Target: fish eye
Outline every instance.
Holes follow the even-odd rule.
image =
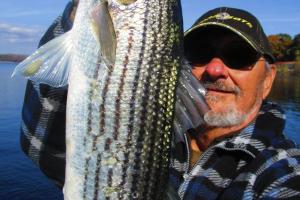
[[[138,0],[118,0],[116,1],[123,5],[129,5],[137,1]]]

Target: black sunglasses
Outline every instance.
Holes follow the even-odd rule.
[[[193,65],[204,65],[208,63],[215,57],[220,58],[229,68],[242,70],[243,69],[251,69],[258,60],[262,55],[262,54],[256,51],[252,46],[242,39],[235,40],[221,41],[217,39],[215,41],[211,38],[207,40],[204,39],[200,41],[196,41],[193,45],[189,44],[189,47],[185,49],[185,55],[188,61]]]

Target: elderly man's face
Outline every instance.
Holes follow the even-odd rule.
[[[272,69],[268,70],[265,66],[267,62],[253,50],[251,46],[235,34],[229,31],[223,33],[209,34],[207,35],[203,34],[198,43],[201,47],[195,49],[199,57],[192,60],[192,72],[196,78],[202,82],[207,89],[206,100],[211,109],[205,116],[205,120],[209,125],[222,127],[238,125],[257,112],[263,99],[267,96],[270,90],[275,74]]]

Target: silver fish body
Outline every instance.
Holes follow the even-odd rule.
[[[111,63],[106,61],[102,54],[101,45],[91,28],[90,12],[98,4],[104,2],[92,0],[80,1],[73,29],[75,50],[72,60],[72,67],[70,72],[67,108],[67,141],[66,175],[64,190],[64,197],[71,200],[78,199],[164,199],[168,177],[169,154],[174,105],[175,89],[179,67],[182,61],[182,23],[180,2],[175,0],[138,0],[127,5],[112,0],[107,2],[107,7],[111,17],[116,35],[116,44],[115,60]]]
[[[182,63],[182,21],[180,0],[83,0],[79,3],[73,27],[71,31],[50,41],[17,66],[13,74],[21,74],[38,83],[44,83],[57,87],[69,84],[67,104],[66,139],[66,172],[64,190],[64,196],[65,200],[88,199],[164,199],[168,198],[175,199],[176,191],[167,184],[172,131],[172,141],[182,140],[183,135],[188,129],[197,127],[203,123],[202,116],[209,109],[203,97],[205,90],[193,76],[189,67],[183,64],[176,94],[174,94],[177,82],[179,67]],[[173,122],[173,113],[177,114]]]

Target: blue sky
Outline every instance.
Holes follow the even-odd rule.
[[[0,7],[0,53],[20,53],[29,54],[33,52],[36,47],[41,36],[52,22],[63,10],[68,0],[7,0],[9,1],[2,0]],[[261,22],[267,35],[281,33],[285,33],[289,34],[293,37],[300,32],[300,0],[181,0],[182,4],[185,30],[202,14],[211,9],[222,6],[234,7],[247,10],[254,14]]]

